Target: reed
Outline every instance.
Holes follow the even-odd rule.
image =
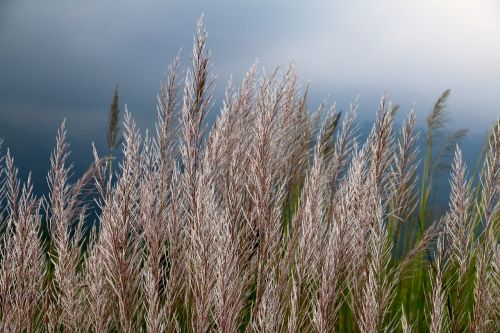
[[[448,90],[440,96],[427,120],[426,133],[416,130],[416,112],[413,107],[398,131],[393,121],[397,106],[393,106],[387,93],[382,96],[374,124],[366,141],[361,141],[356,120],[358,101],[353,102],[344,114],[322,103],[316,112],[308,112],[308,86],[302,88],[294,65],[267,73],[252,66],[238,87],[229,79],[221,110],[213,124],[207,123],[213,111],[214,77],[203,20],[198,21],[191,62],[182,87],[180,83],[180,56],[174,59],[159,90],[155,132],[140,134],[127,107],[120,127],[117,91],[109,120],[108,143],[114,148],[119,140],[119,128],[123,128],[122,153],[101,158],[94,147],[94,162],[80,179],[73,179],[64,121],[59,129],[48,175],[49,192],[46,197],[35,196],[30,178],[21,182],[10,151],[0,155],[0,217],[2,222],[0,247],[0,332],[315,332],[499,332],[500,248],[498,244],[500,212],[500,129],[498,119],[486,142],[478,169],[469,175],[458,143],[465,130],[446,136]],[[451,169],[449,206],[439,213],[431,213],[436,174]],[[85,218],[96,202],[97,223],[91,226]],[[419,150],[418,135],[424,135],[426,146]],[[112,160],[116,168],[110,177]]]

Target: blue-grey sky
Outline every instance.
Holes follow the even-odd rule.
[[[500,2],[496,0],[365,0],[281,1],[247,0],[243,1],[91,0],[0,0],[0,135],[13,150],[23,154],[39,146],[38,154],[49,152],[59,123],[66,117],[72,140],[89,154],[88,142],[103,141],[106,116],[115,82],[120,82],[122,102],[126,102],[141,127],[151,126],[156,113],[155,98],[160,82],[169,63],[181,46],[184,69],[188,63],[196,20],[204,13],[217,81],[216,97],[219,98],[231,73],[238,80],[256,59],[268,70],[295,61],[304,85],[311,80],[311,109],[326,95],[342,109],[359,94],[362,118],[373,119],[380,96],[387,87],[393,100],[406,112],[415,101],[419,120],[423,122],[436,97],[447,88],[453,89],[449,105],[456,127],[468,127],[477,133],[484,133],[500,114]]]

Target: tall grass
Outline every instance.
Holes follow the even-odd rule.
[[[446,119],[445,106],[449,90],[438,99],[429,117],[424,156],[419,153],[415,111],[410,112],[400,130],[394,127],[395,108],[386,94],[382,97],[374,126],[365,142],[360,141],[356,124],[357,100],[343,115],[324,104],[313,114],[307,111],[307,92],[301,92],[295,67],[260,75],[253,65],[238,89],[229,81],[222,109],[211,129],[206,118],[212,112],[214,79],[207,42],[207,35],[200,20],[195,37],[192,59],[180,97],[179,56],[173,61],[158,97],[158,118],[155,134],[140,134],[129,111],[125,108],[123,128],[122,159],[114,169],[110,167],[113,156],[100,158],[94,148],[95,161],[82,178],[72,183],[65,124],[59,129],[47,179],[50,191],[47,197],[35,197],[30,180],[20,181],[10,152],[0,159],[0,209],[2,221],[0,287],[1,332],[259,332],[498,332],[500,328],[499,267],[500,125],[491,131],[478,175],[469,175],[457,143],[464,130],[439,141]],[[455,156],[451,167],[449,208],[441,214],[430,213],[433,180],[452,150]],[[117,143],[118,113],[110,113],[110,145]],[[98,224],[84,224],[93,200],[99,205]],[[42,234],[42,221],[46,221],[48,235]],[[419,174],[419,161],[423,159],[423,173]]]

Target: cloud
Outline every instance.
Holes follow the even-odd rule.
[[[379,96],[387,86],[394,98],[408,106],[415,99],[420,112],[427,112],[436,96],[447,87],[453,90],[450,106],[460,122],[483,130],[498,116],[500,72],[500,13],[496,0],[350,1],[196,1],[112,0],[104,1],[21,0],[2,2],[0,32],[0,113],[4,118],[9,111],[4,105],[17,105],[16,112],[20,117],[27,116],[37,109],[39,115],[50,115],[50,110],[70,114],[80,114],[89,110],[106,112],[115,82],[120,81],[123,102],[128,102],[130,109],[143,125],[153,120],[155,115],[155,95],[167,65],[181,46],[184,66],[188,64],[195,23],[203,11],[209,34],[209,46],[213,49],[218,97],[231,73],[238,79],[257,58],[268,69],[295,61],[304,81],[311,80],[316,103],[322,95],[330,93],[344,104],[359,93],[370,115]],[[82,128],[91,128],[95,119],[80,117]]]
[[[452,88],[452,104],[460,111],[458,115],[463,120],[471,117],[464,111],[475,107],[474,118],[483,126],[497,116],[500,96],[497,92],[500,82],[500,14],[496,1],[470,1],[392,1],[383,0],[369,3],[365,1],[349,2],[330,2],[311,20],[309,29],[304,29],[301,35],[282,40],[267,56],[273,60],[285,55],[294,55],[299,69],[318,86],[335,90],[357,90],[360,94],[375,89],[381,90],[386,86],[397,94],[411,95],[427,104],[443,89]]]

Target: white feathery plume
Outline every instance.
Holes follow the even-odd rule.
[[[415,129],[416,117],[413,109],[408,116],[404,124],[401,129],[401,133],[398,142],[397,149],[394,155],[394,161],[391,181],[392,189],[391,193],[392,203],[392,214],[401,222],[405,222],[414,210],[417,204],[417,194],[415,190],[416,174],[418,164],[417,157],[419,151],[417,146],[418,134],[415,133]]]
[[[448,215],[445,224],[446,236],[449,240],[450,252],[450,265],[457,268],[456,277],[455,276],[456,297],[453,308],[451,328],[453,332],[457,330],[468,320],[469,314],[465,307],[469,296],[465,290],[467,281],[467,272],[470,267],[475,251],[473,235],[473,226],[471,212],[472,199],[469,193],[471,191],[469,182],[466,175],[466,170],[461,151],[457,144],[455,151],[455,155],[452,167],[450,203]]]
[[[447,331],[446,312],[446,294],[444,277],[447,267],[447,260],[443,243],[444,239],[442,234],[438,239],[434,262],[435,270],[434,278],[432,281],[432,291],[429,299],[430,303],[430,320],[429,329],[430,333],[439,333]]]
[[[141,311],[140,292],[140,276],[141,252],[139,247],[142,236],[141,226],[138,224],[139,204],[140,162],[139,148],[141,139],[135,128],[135,125],[126,107],[124,122],[124,141],[123,152],[124,160],[120,166],[121,174],[113,191],[106,197],[100,221],[101,227],[98,245],[98,249],[105,268],[105,276],[114,295],[115,300],[113,312],[118,320],[121,329],[125,332],[135,332],[138,324],[135,320],[136,315]]]
[[[8,332],[12,331],[21,332],[25,330],[31,332],[39,329],[43,319],[40,310],[45,292],[43,285],[45,267],[43,250],[38,237],[39,230],[41,225],[40,202],[34,195],[30,175],[22,188],[18,197],[17,189],[19,185],[17,178],[17,170],[14,166],[12,157],[8,151],[6,158],[6,169],[10,179],[8,180],[9,214],[6,233],[3,237],[4,246],[1,251],[2,265],[0,273],[0,290],[2,318],[0,325],[2,331]]]
[[[482,234],[478,244],[476,262],[476,282],[474,290],[474,300],[473,319],[471,322],[471,330],[475,332],[485,332],[494,331],[495,320],[498,322],[498,314],[500,310],[498,298],[500,298],[498,279],[498,267],[495,267],[495,249],[497,245],[497,238],[499,226],[494,219],[498,214],[500,207],[499,201],[500,191],[500,122],[498,121],[490,137],[488,149],[484,161],[484,171],[481,180],[482,189],[478,205],[482,226]],[[495,282],[495,274],[497,277]]]

